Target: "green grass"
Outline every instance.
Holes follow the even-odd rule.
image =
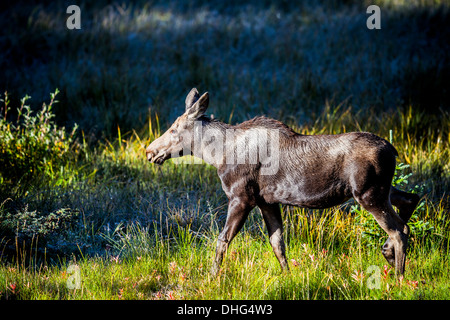
[[[291,240],[288,247],[291,269],[290,273],[282,273],[265,235],[245,231],[237,237],[230,248],[224,265],[217,278],[211,277],[210,270],[214,252],[216,234],[200,235],[187,228],[180,227],[173,236],[165,237],[136,225],[130,227],[117,239],[111,242],[110,251],[119,250],[95,257],[82,257],[72,260],[64,260],[58,265],[44,265],[25,267],[14,263],[2,265],[0,278],[2,297],[9,299],[19,298],[24,299],[437,299],[449,299],[448,251],[443,255],[442,249],[432,244],[424,246],[415,244],[409,253],[406,276],[400,280],[394,276],[394,271],[387,266],[378,249],[368,248],[361,244],[361,227],[355,227],[353,219],[349,217],[343,226],[324,224],[323,229],[343,228],[353,231],[343,243],[318,242],[299,236]],[[67,272],[69,265],[78,265],[80,284],[78,289],[68,289],[67,283],[74,274]],[[366,283],[378,281],[375,289]],[[372,268],[378,268],[379,278]]]
[[[219,276],[215,279],[210,274],[217,238],[226,218],[226,199],[214,168],[206,164],[192,165],[170,160],[161,167],[147,163],[143,154],[144,146],[161,133],[154,123],[140,135],[133,131],[92,147],[80,147],[83,151],[71,164],[77,173],[70,183],[42,185],[29,191],[25,197],[10,198],[1,204],[0,213],[19,224],[2,225],[10,231],[0,240],[0,297],[4,299],[449,299],[448,265],[450,230],[447,214],[449,198],[441,189],[448,187],[448,139],[447,128],[430,132],[427,139],[444,144],[428,148],[423,137],[411,139],[408,130],[415,130],[412,113],[352,115],[350,109],[328,108],[314,123],[296,127],[297,132],[308,134],[344,132],[356,128],[385,133],[389,140],[389,128],[394,128],[390,135],[400,154],[400,161],[408,162],[401,150],[411,152],[410,166],[399,166],[395,180],[402,189],[419,191],[424,197],[409,224],[412,230],[405,277],[400,281],[381,255],[380,248],[387,237],[369,214],[351,202],[339,207],[325,210],[311,210],[283,206],[284,230],[291,273],[282,273],[271,249],[260,213],[255,209],[241,232],[232,243]],[[68,289],[67,282],[72,275],[68,272],[70,264],[79,266],[81,283],[79,289]],[[441,167],[441,175],[420,169],[422,164],[434,168]],[[379,278],[377,288],[370,288],[374,276]],[[41,232],[38,226],[42,221],[46,222]],[[61,224],[52,225],[55,216]]]
[[[9,92],[0,106],[1,135],[0,151],[4,154],[0,176],[0,299],[449,299],[450,179],[450,122],[448,89],[448,1],[375,1],[382,9],[382,29],[373,33],[365,28],[366,4],[325,0],[300,5],[288,3],[200,1],[147,2],[131,1],[115,4],[79,2],[82,9],[82,31],[70,31],[65,28],[65,6],[59,2],[19,7],[13,4],[0,14],[12,18],[0,20],[5,35],[0,41],[0,65],[4,71],[0,87]],[[282,273],[269,243],[263,221],[257,209],[252,212],[242,231],[231,244],[217,279],[210,275],[217,237],[226,220],[227,202],[215,169],[207,164],[191,165],[172,159],[160,167],[146,162],[144,148],[162,133],[183,109],[184,97],[193,86],[211,93],[211,113],[225,122],[236,123],[263,113],[283,121],[302,134],[330,134],[366,130],[392,141],[399,154],[396,180],[402,189],[419,193],[423,200],[410,220],[411,234],[405,277],[397,279],[379,251],[386,237],[373,218],[353,202],[328,210],[310,210],[283,206],[284,230],[291,273]],[[15,121],[26,103],[30,104],[29,121]],[[40,103],[59,87],[58,104],[52,96],[46,107]],[[72,271],[78,265],[80,288],[68,289],[78,274]],[[379,288],[370,286],[377,277]],[[21,100],[28,93],[34,98]]]
[[[258,211],[254,210],[242,231],[232,243],[219,276],[215,279],[210,275],[217,237],[223,225],[226,211],[226,201],[214,168],[205,164],[197,165],[178,164],[171,159],[162,167],[147,164],[141,155],[143,142],[136,133],[129,133],[110,143],[101,144],[86,155],[89,165],[84,164],[79,171],[93,172],[70,186],[51,188],[27,198],[31,206],[51,210],[58,207],[76,208],[79,212],[78,219],[68,227],[32,240],[31,244],[18,234],[12,244],[3,242],[0,270],[0,296],[5,299],[437,299],[449,299],[448,263],[450,231],[448,217],[448,196],[438,194],[432,184],[423,183],[422,190],[429,190],[410,222],[412,232],[405,277],[400,281],[381,255],[379,248],[387,237],[368,213],[349,203],[340,207],[324,210],[310,210],[283,206],[284,231],[291,273],[282,272],[269,244],[263,221]],[[318,119],[328,124],[330,132],[343,130],[347,112],[336,112],[331,120]],[[80,273],[80,288],[68,289],[67,282],[73,274],[68,273],[69,265],[78,265]],[[379,271],[379,287],[373,288],[367,285],[376,274],[371,267]],[[397,174],[396,181],[402,180],[410,168],[403,168]],[[297,128],[302,133],[314,133],[316,126]],[[403,136],[401,131],[392,133],[394,140]],[[421,147],[420,140],[418,145],[410,144],[404,148]],[[384,121],[376,121],[365,125],[380,125]],[[411,183],[403,182],[403,188],[411,188]],[[157,136],[156,128],[152,135]]]

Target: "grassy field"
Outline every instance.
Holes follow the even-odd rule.
[[[66,2],[34,2],[8,6],[1,11],[0,64],[2,68],[0,114],[0,299],[449,299],[450,188],[449,27],[450,12],[447,1],[372,1],[382,9],[382,30],[367,30],[365,9],[371,2],[323,0],[311,3],[244,1],[143,2],[80,2],[82,30],[66,30]],[[214,168],[206,164],[191,165],[172,159],[160,167],[146,162],[144,147],[160,135],[183,110],[184,97],[193,86],[211,93],[211,114],[227,123],[236,123],[263,114],[282,120],[303,135],[367,130],[393,142],[400,155],[394,183],[400,188],[421,194],[422,200],[409,223],[411,230],[405,277],[398,279],[379,251],[387,237],[369,214],[351,201],[339,207],[325,210],[312,210],[283,206],[284,230],[291,273],[282,273],[270,245],[260,212],[254,209],[240,234],[233,240],[217,279],[210,275],[217,237],[226,219],[227,201]]]

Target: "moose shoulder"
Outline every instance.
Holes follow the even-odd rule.
[[[326,208],[341,204],[352,197],[372,214],[389,237],[383,246],[382,253],[390,264],[395,266],[397,272],[403,275],[409,229],[407,223],[419,201],[418,195],[403,192],[391,186],[395,168],[397,152],[389,142],[371,133],[357,132],[334,135],[299,135],[279,121],[264,117],[260,117],[232,126],[203,116],[209,104],[209,93],[201,95],[194,87],[187,96],[185,111],[162,136],[151,143],[146,150],[148,160],[160,164],[172,157],[190,154],[201,158],[217,167],[223,189],[229,199],[227,220],[218,240],[213,272],[218,271],[229,244],[242,227],[250,211],[256,206],[260,208],[268,230],[270,242],[282,268],[288,269],[282,232],[282,221],[279,203],[310,208]],[[393,210],[392,204],[399,209],[399,215]]]

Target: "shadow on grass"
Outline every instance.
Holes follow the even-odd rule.
[[[101,1],[94,4],[82,2],[82,30],[67,30],[64,23],[67,18],[65,1],[38,3],[31,2],[7,6],[2,13],[1,26],[5,36],[0,39],[0,66],[4,72],[0,87],[14,95],[29,94],[38,101],[56,87],[61,89],[61,101],[56,107],[58,122],[71,125],[76,122],[87,132],[108,137],[116,135],[118,125],[125,131],[145,126],[150,109],[168,122],[172,121],[184,107],[177,104],[188,89],[197,85],[213,93],[215,102],[211,109],[221,118],[239,122],[259,114],[266,114],[286,120],[290,117],[307,120],[322,109],[327,98],[338,103],[346,99],[357,109],[372,107],[381,110],[391,109],[403,104],[411,104],[428,111],[450,106],[447,87],[448,67],[449,9],[445,6],[423,6],[383,7],[383,28],[374,32],[365,27],[365,9],[355,1],[325,1],[300,5],[284,1],[210,2],[200,1],[186,3],[182,1],[148,3],[139,1],[112,3]]]

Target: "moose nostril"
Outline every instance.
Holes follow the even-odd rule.
[[[151,161],[152,157],[153,159],[154,153],[150,151],[146,151],[146,154],[148,161]]]

